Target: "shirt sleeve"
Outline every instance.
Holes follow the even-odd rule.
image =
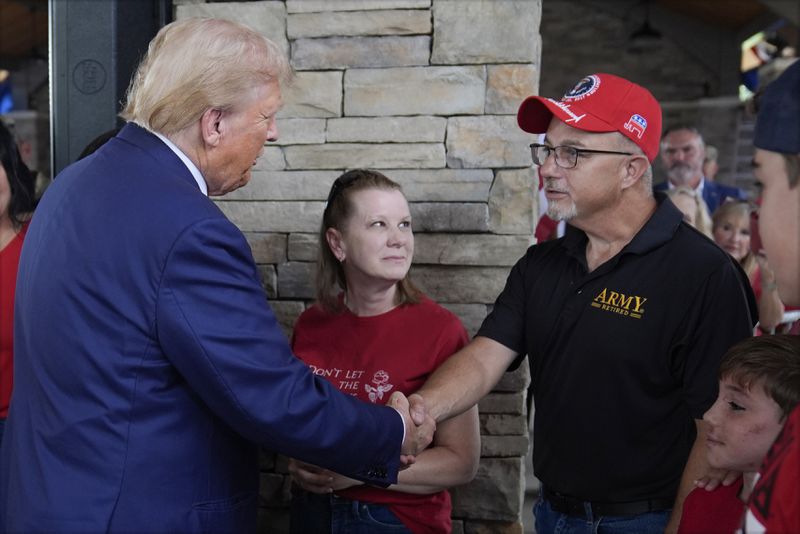
[[[685,334],[678,346],[685,358],[680,366],[680,379],[687,404],[693,418],[700,420],[716,399],[719,367],[722,356],[733,344],[752,335],[754,324],[751,314],[752,291],[749,284],[731,260],[722,262],[710,275],[696,297],[696,305],[688,311],[681,331]]]
[[[492,310],[481,325],[477,335],[489,338],[499,343],[519,354],[509,368],[509,371],[515,370],[524,358],[527,352],[526,348],[525,300],[528,293],[525,282],[525,278],[528,262],[528,253],[515,264],[509,273],[504,288],[496,300]]]
[[[437,343],[438,349],[435,361],[435,367],[437,367],[469,343],[469,337],[463,325],[460,320],[456,315],[446,311],[445,321],[441,328],[441,333]]]

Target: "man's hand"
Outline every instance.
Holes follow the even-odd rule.
[[[416,455],[425,449],[431,443],[436,428],[436,424],[434,420],[427,416],[420,418],[422,423],[418,424],[411,418],[409,401],[401,392],[394,392],[386,405],[394,408],[402,415],[405,426],[405,439],[401,448],[401,461],[406,465],[413,463]]]
[[[309,492],[321,494],[330,493],[356,485],[363,484],[358,481],[333,472],[323,468],[309,464],[293,459],[289,459],[288,469],[294,482],[303,489]]]
[[[427,413],[424,400],[422,396],[416,393],[414,393],[407,398],[410,405],[410,413],[415,424],[421,425],[426,421]]]

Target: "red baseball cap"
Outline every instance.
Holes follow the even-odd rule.
[[[520,106],[517,117],[520,128],[530,133],[545,133],[553,116],[574,128],[590,132],[619,132],[639,146],[652,163],[658,154],[662,123],[661,107],[651,93],[643,87],[615,75],[600,73],[587,76],[581,80],[559,100],[536,96],[529,96]]]

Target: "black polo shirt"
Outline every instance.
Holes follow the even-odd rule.
[[[512,269],[503,291],[477,334],[497,341],[520,354],[515,367],[526,353],[529,357],[535,406],[533,462],[536,475],[549,489],[586,500],[620,502],[674,498],[695,434],[695,423],[716,399],[720,357],[735,342],[752,334],[754,316],[751,286],[733,258],[683,221],[681,213],[659,193],[658,206],[652,217],[621,252],[589,274],[585,257],[587,238],[582,231],[569,227],[564,238],[531,247]]]

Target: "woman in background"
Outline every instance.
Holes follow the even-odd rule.
[[[702,197],[693,189],[687,186],[680,186],[675,188],[667,190],[666,193],[673,203],[684,215],[686,222],[708,237],[712,239],[712,222],[706,205]]]
[[[0,445],[8,411],[12,388],[13,362],[13,319],[14,301],[17,270],[23,242],[31,215],[35,207],[35,185],[33,176],[23,162],[13,136],[5,124],[0,121]]]
[[[752,251],[750,247],[751,241],[751,215],[752,209],[749,203],[744,201],[726,201],[713,213],[713,238],[716,243],[738,261],[749,278],[758,305],[759,327],[763,332],[770,332],[780,323],[784,312],[784,307],[778,296],[775,274],[769,266],[767,259],[760,251]]]
[[[293,352],[315,372],[365,402],[385,403],[393,391],[412,394],[440,364],[469,341],[458,318],[423,295],[408,279],[414,248],[409,207],[399,185],[376,171],[354,170],[342,175],[333,183],[321,224],[317,273],[317,302],[300,316],[293,333]],[[419,454],[414,464],[400,472],[398,483],[386,489],[369,486],[326,470],[292,460],[289,468],[296,486],[291,507],[291,533],[450,533],[451,500],[446,488],[468,482],[475,475],[481,449],[476,406],[463,414],[439,424],[431,447]]]

